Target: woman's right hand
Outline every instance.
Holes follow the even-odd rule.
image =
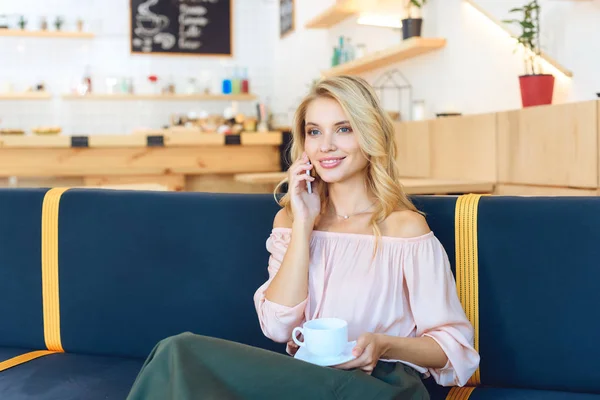
[[[309,159],[305,152],[301,157],[291,165],[288,171],[288,193],[290,194],[291,204],[294,221],[304,222],[313,225],[320,212],[321,206],[321,202],[319,194],[319,189],[314,177],[306,174],[306,171],[315,168],[312,164],[308,165]],[[312,188],[312,193],[308,194],[307,182],[311,182]]]

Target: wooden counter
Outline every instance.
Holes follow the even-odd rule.
[[[410,195],[428,195],[451,194],[480,193],[488,194],[494,192],[494,183],[490,182],[470,180],[444,179],[410,178],[401,178],[400,180],[406,193]],[[287,176],[287,172],[272,172],[274,173],[240,174],[235,175],[234,179],[239,182],[249,183],[256,185],[262,185],[266,192],[273,192],[276,186]]]
[[[441,118],[425,121],[396,123],[398,146],[398,163],[402,175],[413,178],[475,180],[495,182],[495,193],[505,195],[577,195],[586,196],[600,194],[600,101],[590,101],[537,107],[494,113]]]
[[[210,191],[214,188],[221,192],[229,184],[233,185],[228,191],[251,190],[251,184],[246,188],[234,185],[233,174],[245,172],[268,172],[280,170],[279,146],[282,142],[281,132],[245,133],[239,135],[224,136],[217,134],[166,133],[162,135],[141,135],[72,137],[66,136],[0,136],[0,178],[14,176],[31,186],[36,186],[34,177],[42,186],[52,184],[52,178],[76,178],[69,186],[89,185],[94,186],[125,184],[155,184],[166,185],[172,190],[187,190]]]

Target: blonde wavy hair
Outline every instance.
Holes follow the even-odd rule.
[[[388,114],[381,106],[377,96],[371,86],[363,79],[351,76],[337,76],[324,79],[318,82],[300,104],[295,114],[292,131],[291,157],[294,162],[303,154],[305,142],[305,117],[308,106],[313,100],[323,97],[334,99],[339,103],[346,115],[355,134],[362,152],[369,161],[367,168],[366,181],[367,188],[378,199],[370,223],[377,238],[382,237],[379,225],[394,211],[400,208],[419,212],[402,189],[396,158],[397,151],[394,127]],[[321,198],[322,214],[329,205],[327,184],[314,172],[318,185]],[[289,193],[286,193],[278,202],[287,212],[293,218]],[[274,194],[276,199],[282,185],[289,181],[286,177],[276,188]]]

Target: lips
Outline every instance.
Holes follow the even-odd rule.
[[[339,166],[345,157],[340,157],[338,158],[329,158],[323,159],[319,161],[320,165],[324,168],[329,169]]]

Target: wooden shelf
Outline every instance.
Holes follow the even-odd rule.
[[[62,96],[63,99],[68,100],[79,100],[83,101],[87,100],[94,101],[248,101],[255,100],[257,97],[253,94],[239,94],[235,95],[213,94],[183,94],[165,95],[143,94],[95,94],[85,95],[67,94]]]
[[[305,27],[309,29],[322,28],[329,28],[339,23],[355,14],[358,10],[352,5],[350,1],[338,1],[337,3],[315,17],[305,24]]]
[[[0,101],[9,101],[14,100],[18,101],[23,100],[48,100],[52,97],[50,93],[46,92],[24,92],[22,93],[0,93]]]
[[[69,38],[90,39],[94,37],[94,33],[82,32],[54,31],[34,31],[11,29],[0,29],[0,36],[21,37],[53,38]]]
[[[358,74],[384,67],[391,64],[415,57],[442,48],[446,46],[446,40],[441,38],[420,38],[416,37],[404,41],[401,43],[390,48],[369,54],[361,58],[332,68],[328,70],[322,71],[324,77],[346,74]]]
[[[322,28],[329,28],[339,23],[352,16],[365,13],[371,14],[396,15],[400,18],[404,11],[403,2],[396,0],[335,0],[333,5],[323,11],[305,24],[305,28],[309,29]]]

